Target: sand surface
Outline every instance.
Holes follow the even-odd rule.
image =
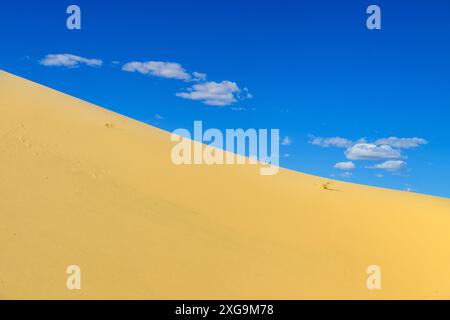
[[[450,298],[450,199],[375,188],[329,180],[283,169],[276,176],[261,176],[256,165],[176,166],[170,160],[172,146],[169,133],[4,72],[0,72],[0,299],[77,299],[81,298],[196,299],[259,299],[348,298],[371,299],[402,298]],[[370,291],[366,286],[368,265],[379,265],[382,272],[382,289]],[[68,290],[66,268],[70,265],[80,265],[82,290]]]

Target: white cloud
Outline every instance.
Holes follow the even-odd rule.
[[[424,145],[429,143],[424,139],[415,137],[413,138],[404,138],[390,137],[388,138],[378,139],[375,143],[375,144],[380,145],[388,145],[395,148],[402,149],[406,149],[415,148],[419,146],[420,145]]]
[[[254,96],[250,93],[248,88],[245,88],[243,89],[244,93],[244,98],[247,99],[252,99],[253,97]]]
[[[316,145],[322,147],[331,147],[348,148],[352,146],[353,142],[347,139],[339,137],[331,137],[327,138],[317,137],[313,137],[310,141],[311,144]]]
[[[340,176],[344,178],[348,178],[352,176],[352,173],[350,172],[344,172],[339,175]]]
[[[137,72],[143,74],[149,74],[154,76],[172,79],[189,80],[193,77],[178,63],[170,62],[153,61],[141,62],[135,61],[133,62],[129,62],[122,66],[122,71],[133,72]]]
[[[235,103],[237,100],[237,96],[241,91],[236,83],[228,81],[223,81],[219,83],[217,82],[208,82],[194,85],[190,88],[186,90],[189,92],[181,92],[176,94],[176,96],[186,99],[202,101],[204,104],[214,106],[226,106]]]
[[[207,74],[203,73],[195,72],[192,73],[193,79],[195,81],[206,81],[207,77]]]
[[[345,153],[346,157],[350,160],[377,160],[394,159],[398,159],[402,156],[400,152],[387,145],[378,146],[374,144],[362,143],[358,143],[347,149]]]
[[[281,145],[286,146],[288,146],[292,144],[293,143],[293,139],[288,136],[286,136],[282,139],[281,144]]]
[[[175,62],[151,61],[141,62],[137,61],[133,61],[127,63],[122,66],[122,71],[133,72],[137,72],[142,74],[155,76],[164,78],[198,82],[206,81],[207,77],[207,74],[198,72],[188,73],[184,67],[180,64]]]
[[[79,64],[85,64],[92,67],[99,67],[103,65],[103,61],[99,59],[90,59],[75,55],[69,54],[48,54],[45,58],[40,61],[40,64],[47,66],[59,66],[71,68],[79,67]]]
[[[401,160],[390,160],[367,168],[376,169],[380,169],[388,171],[398,171],[403,169],[406,168],[407,164],[407,163]]]
[[[155,114],[155,119],[161,120],[165,118],[164,117],[158,114]]]
[[[350,170],[355,169],[355,164],[353,162],[349,161],[350,162],[340,162],[335,164],[334,167],[335,168],[341,170]]]

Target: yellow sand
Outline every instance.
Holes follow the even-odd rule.
[[[0,72],[0,299],[37,298],[88,299],[109,298],[181,299],[260,299],[349,298],[372,299],[399,298],[450,298],[450,199],[441,198],[375,188],[324,179],[284,169],[274,176],[260,176],[258,165],[177,166],[171,163],[170,152],[174,144],[166,132],[4,72]],[[366,286],[368,265],[379,265],[382,272],[382,290],[369,291]],[[82,290],[67,290],[66,267],[80,265]],[[322,186],[329,181],[328,190]]]

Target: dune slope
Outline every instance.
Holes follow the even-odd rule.
[[[330,180],[329,191],[322,186],[329,180],[282,169],[274,176],[260,176],[258,167],[250,165],[230,166],[177,166],[171,163],[170,154],[173,144],[168,133],[4,72],[0,72],[0,299],[58,298],[62,299],[99,298],[192,299],[257,299],[350,298],[373,299],[400,298],[450,298],[450,200],[446,199],[369,187]],[[366,286],[368,265],[379,265],[382,272],[382,289],[370,291]],[[82,290],[68,290],[66,268],[70,265],[80,265]]]

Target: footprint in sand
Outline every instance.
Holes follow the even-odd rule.
[[[31,144],[24,138],[20,137],[22,138],[19,138],[19,141],[27,148],[31,148]]]
[[[339,190],[332,187],[332,182],[328,182],[330,181],[326,182],[322,184],[322,188],[325,190],[332,191],[339,191]]]

